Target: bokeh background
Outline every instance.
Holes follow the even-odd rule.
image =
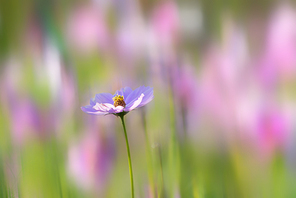
[[[135,196],[144,198],[165,197],[184,198],[223,197],[296,197],[296,138],[295,134],[296,98],[296,8],[294,2],[257,0],[239,1],[201,0],[197,1],[143,0],[34,1],[2,0],[0,4],[0,197],[78,197],[130,197],[130,188],[127,157],[123,130],[119,118],[112,115],[104,116],[94,116],[86,114],[79,109],[98,93],[105,92],[115,93],[117,89],[128,86],[134,89],[142,85],[154,87],[154,100],[143,108],[130,112],[125,118],[130,143],[135,182]]]

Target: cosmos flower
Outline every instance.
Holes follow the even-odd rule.
[[[143,106],[150,102],[154,98],[153,92],[153,88],[142,86],[134,90],[128,87],[123,88],[119,90],[113,95],[109,93],[104,93],[96,94],[95,98],[90,100],[90,105],[85,106],[80,108],[85,112],[89,114],[98,115],[105,115],[109,114],[120,115],[124,115],[128,113],[128,112],[132,110]]]
[[[145,105],[150,102],[153,98],[153,88],[142,86],[134,90],[128,87],[123,88],[119,90],[113,95],[109,93],[105,93],[97,94],[94,99],[90,99],[90,105],[85,106],[80,108],[85,112],[90,114],[99,115],[103,115],[112,114],[117,116],[121,118],[122,123],[124,131],[127,149],[129,169],[130,174],[131,188],[131,197],[134,198],[134,190],[133,175],[131,159],[130,151],[127,134],[124,119],[124,115],[133,109],[141,107]]]

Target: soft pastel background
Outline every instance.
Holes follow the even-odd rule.
[[[142,85],[154,87],[154,100],[143,108],[131,112],[125,117],[130,144],[135,181],[135,195],[142,198],[165,197],[201,198],[206,197],[296,197],[296,10],[294,2],[257,0],[239,1],[234,0],[166,1],[147,0],[39,1],[2,0],[0,4],[0,197],[52,198],[57,197],[110,197],[121,198],[130,197],[130,188],[127,157],[123,130],[119,118],[112,115],[104,116],[90,116],[81,111],[80,107],[88,104],[96,93],[107,92],[113,93],[122,87],[128,86],[134,89]]]

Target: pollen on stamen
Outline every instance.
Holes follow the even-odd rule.
[[[120,95],[116,95],[116,96],[112,98],[114,102],[114,106],[117,107],[117,106],[121,106],[125,107],[126,105],[125,100],[124,102],[124,97]]]

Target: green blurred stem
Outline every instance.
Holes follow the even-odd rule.
[[[126,128],[124,120],[124,115],[121,115],[120,117],[121,119],[124,131],[126,143],[128,157],[129,171],[130,175],[131,189],[132,198],[134,198],[134,190],[133,175],[132,167],[131,158],[129,144],[127,135]]]
[[[166,197],[165,194],[164,178],[163,173],[163,167],[162,156],[161,149],[161,145],[159,145],[158,148],[158,152],[160,167],[161,177],[162,189],[160,193],[160,196],[158,197]]]
[[[146,113],[144,108],[142,111],[142,119],[144,131],[146,143],[147,160],[148,166],[148,174],[150,186],[152,190],[153,194],[152,198],[156,197],[155,194],[155,189],[153,179],[153,170],[152,165],[153,167],[152,160],[152,155],[150,146],[150,142],[147,129],[146,118]]]

